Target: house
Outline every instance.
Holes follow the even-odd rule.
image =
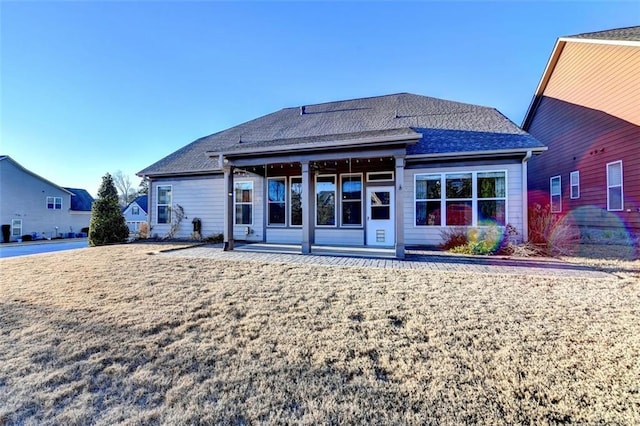
[[[89,226],[93,199],[85,190],[61,187],[30,171],[8,156],[2,155],[0,159],[0,220],[2,224],[10,226],[10,241],[16,241],[24,235],[34,235],[44,238],[69,237],[70,233],[74,236],[84,228]]]
[[[522,125],[523,129],[548,146],[549,152],[538,158],[533,158],[529,164],[529,176],[530,202],[550,206],[551,211],[559,215],[567,215],[585,230],[591,228],[603,230],[623,229],[640,235],[640,26],[558,38]]]
[[[308,253],[317,245],[361,246],[391,249],[401,259],[406,245],[434,245],[441,242],[441,231],[447,227],[460,226],[513,225],[523,237],[527,235],[526,225],[527,161],[547,148],[495,109],[406,93],[286,108],[197,140],[139,172],[138,176],[150,179],[149,218],[152,235],[165,236],[174,224],[178,237],[188,237],[192,231],[190,220],[197,217],[201,222],[203,236],[223,232],[227,249],[233,249],[233,239],[301,245],[301,253]],[[187,220],[177,225],[172,216],[178,207]]]
[[[123,214],[130,232],[134,234],[140,232],[140,225],[143,223],[147,223],[148,218],[147,209],[147,195],[145,194],[137,197],[126,206],[123,210]]]

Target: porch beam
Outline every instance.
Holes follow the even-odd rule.
[[[256,158],[241,158],[233,159],[227,158],[229,165],[240,168],[251,166],[264,166],[266,161],[268,164],[281,163],[298,163],[318,161],[330,161],[343,160],[347,158],[356,159],[382,157],[387,157],[404,156],[406,152],[405,147],[396,149],[354,151],[317,153],[313,154],[273,156],[268,156]]]
[[[395,159],[395,237],[395,254],[397,259],[405,259],[404,225],[404,190],[403,186],[404,182],[404,175],[405,161],[404,156],[396,156]]]
[[[223,167],[224,177],[224,251],[232,251],[234,248],[233,232],[234,228],[233,213],[234,207],[233,198],[234,184],[233,167],[228,166]]]

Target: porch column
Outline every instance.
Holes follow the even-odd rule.
[[[309,166],[309,161],[301,161],[302,177],[302,196],[301,200],[302,214],[302,254],[310,254],[313,241],[313,206],[312,202],[313,186],[313,181]]]
[[[234,227],[233,214],[234,207],[233,198],[234,186],[233,169],[230,165],[223,168],[224,174],[224,246],[223,251],[230,251],[234,249],[233,231]]]
[[[405,208],[404,203],[404,191],[403,187],[404,183],[404,174],[405,160],[403,156],[395,156],[395,204],[395,236],[396,240],[395,245],[395,252],[396,258],[403,259],[405,258],[404,227],[404,212]]]

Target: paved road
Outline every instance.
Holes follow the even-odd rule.
[[[4,244],[0,245],[0,258],[2,258],[29,255],[68,250],[83,248],[88,247],[88,243],[87,239],[78,239],[76,240],[46,241]]]

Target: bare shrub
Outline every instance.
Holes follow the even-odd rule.
[[[551,213],[549,204],[543,207],[537,203],[529,209],[528,219],[529,229],[529,241],[537,246],[544,255],[564,255],[571,254],[576,243],[579,239],[579,231],[576,225],[572,221],[570,216],[562,216]]]
[[[467,229],[463,227],[448,227],[444,228],[440,231],[441,237],[443,242],[438,246],[444,250],[449,250],[457,247],[466,245],[468,242]]]

